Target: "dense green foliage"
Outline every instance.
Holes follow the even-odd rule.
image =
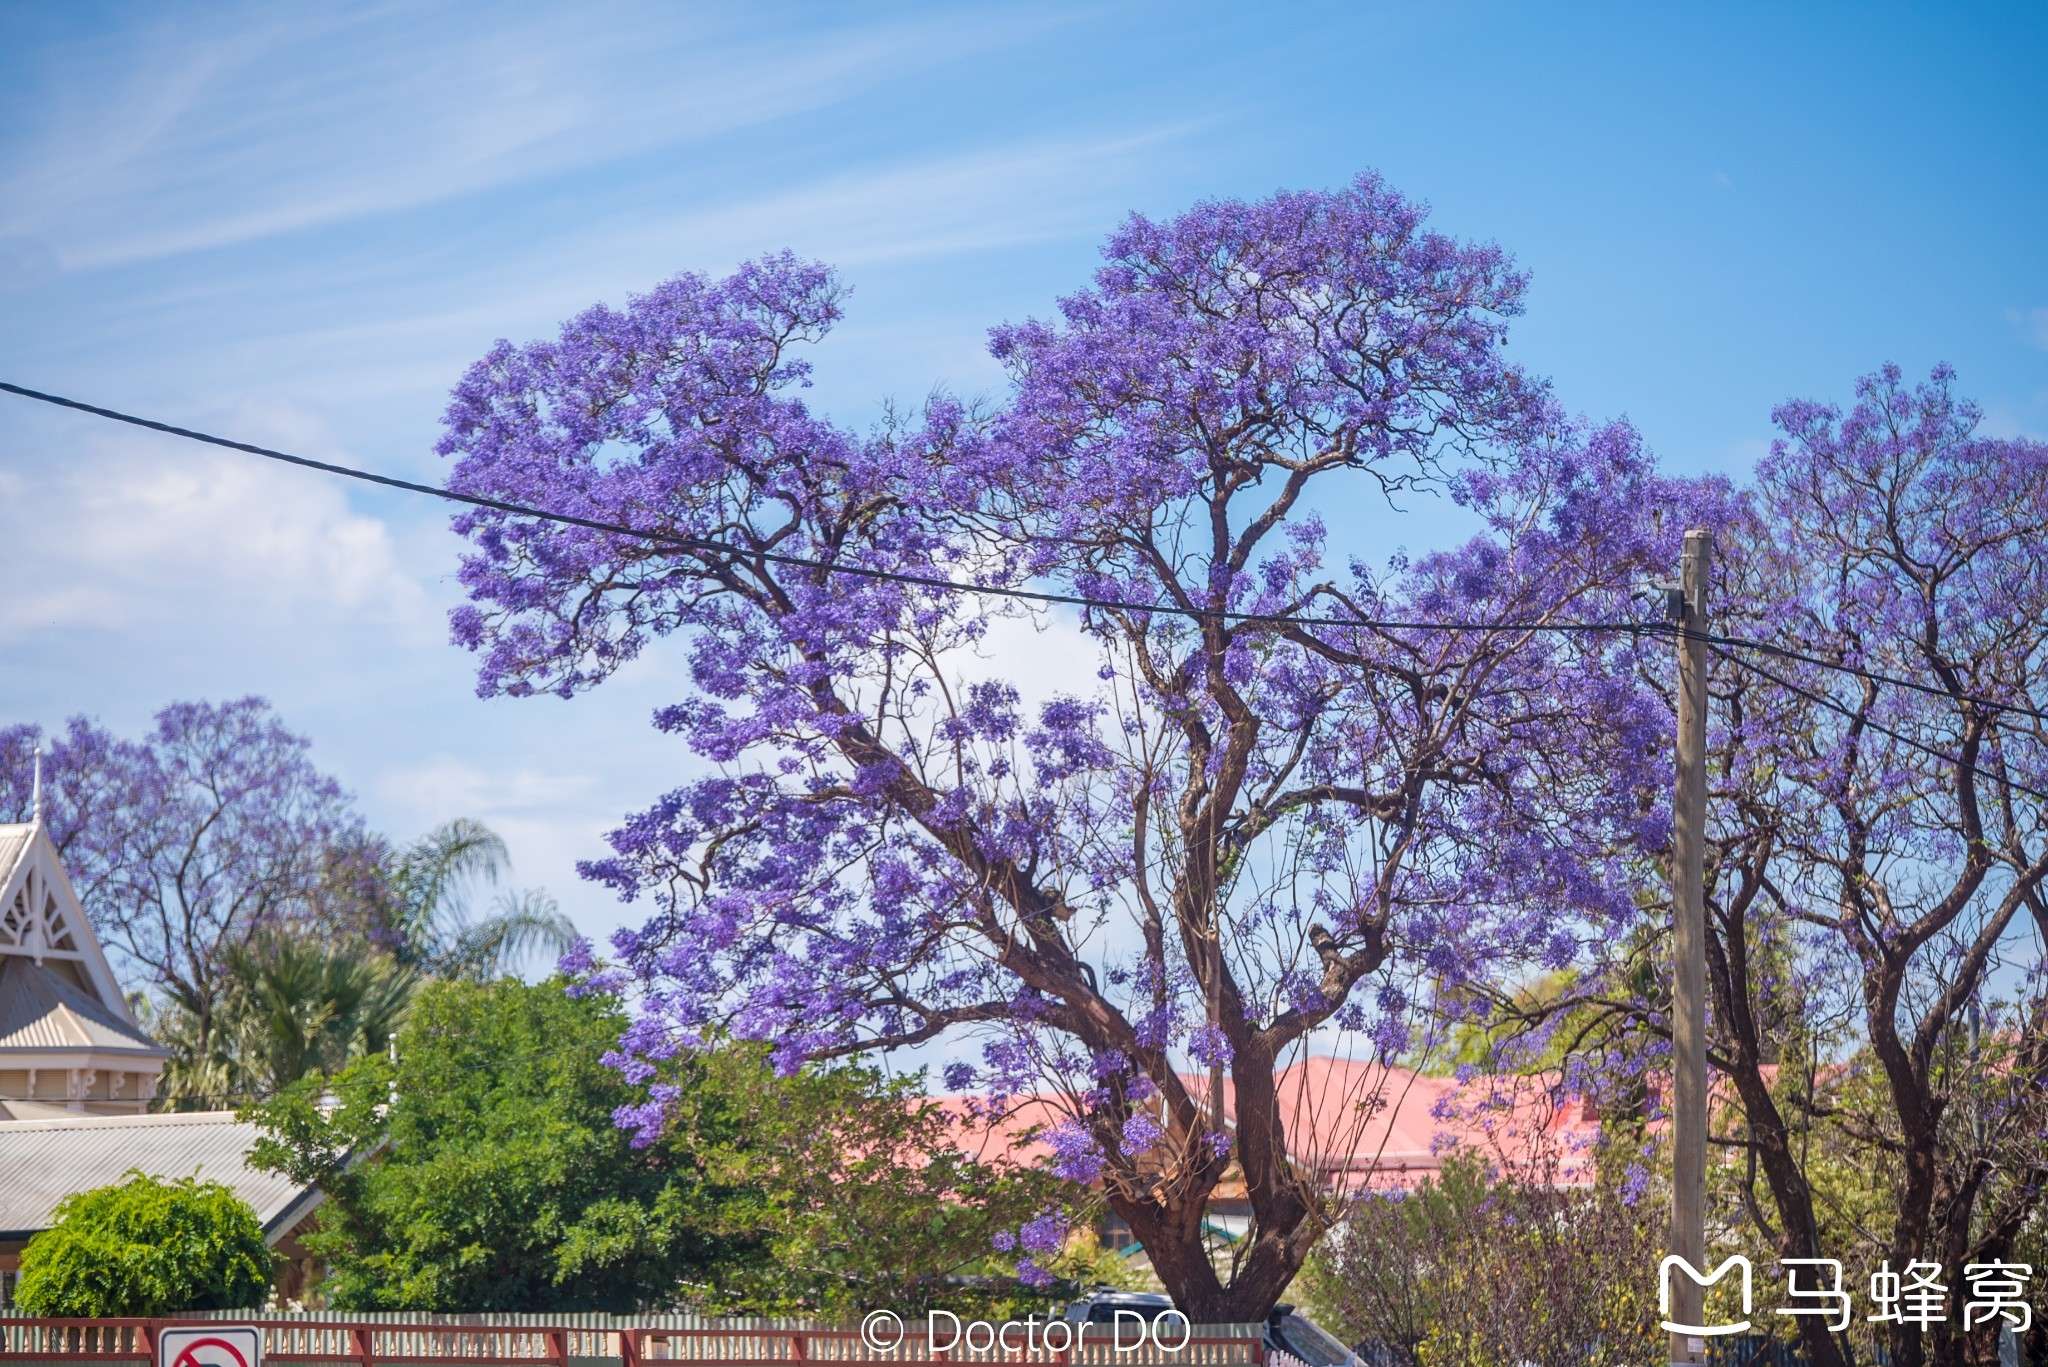
[[[686,1304],[723,1310],[844,1312],[873,1303],[908,1312],[932,1302],[967,1308],[999,1303],[1016,1289],[1009,1278],[976,1279],[994,1232],[1042,1208],[1052,1191],[1045,1175],[975,1162],[954,1151],[940,1108],[918,1098],[914,1078],[890,1082],[868,1069],[814,1070],[778,1080],[758,1051],[733,1047],[679,1058],[659,1080],[680,1090],[661,1140],[637,1149],[612,1115],[647,1096],[601,1062],[625,1022],[611,998],[568,996],[561,982],[431,982],[399,1035],[398,1064],[366,1056],[332,1081],[340,1106],[324,1111],[309,1083],[257,1109],[273,1137],[259,1146],[258,1161],[327,1185],[331,1198],[308,1245],[329,1263],[324,1297],[333,1308],[462,1311],[626,1310]]]
[[[404,846],[352,829],[322,852],[320,873],[293,916],[247,931],[213,951],[205,1013],[173,998],[144,1002],[150,1032],[172,1052],[161,1087],[175,1109],[211,1109],[227,1098],[267,1098],[304,1077],[330,1077],[357,1058],[383,1050],[402,1022],[419,985],[430,978],[492,979],[510,973],[534,951],[560,952],[570,944],[570,926],[539,889],[501,892],[481,916],[473,912],[477,893],[496,886],[510,864],[502,839],[479,822],[457,819]]]
[[[736,1194],[721,1217],[725,1227],[760,1237],[765,1258],[725,1269],[700,1305],[759,1314],[810,1310],[837,1315],[884,1307],[908,1314],[936,1306],[974,1313],[1043,1306],[1043,1295],[1024,1293],[1007,1271],[990,1267],[991,1236],[1034,1215],[1063,1195],[1048,1174],[976,1161],[960,1151],[942,1106],[921,1095],[916,1077],[887,1081],[870,1069],[808,1069],[790,1078],[774,1078],[761,1050],[730,1046],[690,1060],[690,1083],[672,1110],[671,1135]],[[1094,1270],[1071,1258],[1054,1271],[1080,1277]]]
[[[342,1106],[325,1117],[311,1085],[294,1089],[261,1110],[280,1140],[260,1146],[256,1158],[326,1185],[331,1197],[307,1246],[328,1262],[328,1304],[347,1309],[492,1310],[633,1309],[737,1254],[696,1216],[719,1197],[656,1150],[633,1150],[610,1117],[632,1097],[600,1057],[620,1029],[617,1012],[601,1001],[572,999],[559,987],[506,980],[490,984],[434,983],[423,989],[400,1036],[398,1067],[375,1055],[358,1060],[333,1081]]]
[[[55,1226],[35,1236],[23,1252],[16,1301],[20,1310],[31,1315],[79,1317],[160,1315],[185,1311],[246,1308],[260,1305],[268,1289],[273,1261],[254,1211],[225,1186],[189,1178],[166,1182],[133,1171],[122,1183],[69,1195],[57,1206]]]

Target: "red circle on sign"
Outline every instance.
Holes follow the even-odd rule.
[[[232,1359],[236,1367],[250,1367],[239,1351],[230,1341],[217,1337],[208,1337],[193,1341],[185,1346],[174,1360],[172,1367],[213,1367],[200,1361],[195,1355],[198,1350],[211,1347],[223,1349]]]

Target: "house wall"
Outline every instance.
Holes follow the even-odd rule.
[[[295,1303],[306,1308],[314,1308],[313,1301],[320,1299],[319,1288],[325,1272],[324,1265],[305,1248],[302,1237],[314,1228],[317,1217],[317,1212],[307,1216],[273,1243],[273,1250],[279,1258],[273,1284],[276,1301],[288,1307]]]
[[[158,1074],[154,1071],[112,1070],[78,1068],[0,1068],[0,1101],[31,1101],[43,1105],[67,1106],[76,1100],[84,1112],[94,1114],[133,1114],[145,1111],[156,1090]]]

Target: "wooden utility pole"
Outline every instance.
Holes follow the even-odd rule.
[[[1670,1252],[1705,1272],[1704,1223],[1707,1123],[1704,878],[1706,784],[1707,602],[1713,547],[1712,531],[1695,529],[1685,533],[1681,589],[1683,604],[1677,639],[1678,677],[1675,793],[1671,875],[1673,916],[1672,1091],[1673,1188]],[[1672,1321],[1689,1325],[1703,1325],[1704,1288],[1680,1273],[1672,1278]],[[1701,1339],[1672,1334],[1669,1355],[1671,1364],[1702,1364],[1707,1359]]]

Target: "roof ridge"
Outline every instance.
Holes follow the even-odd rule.
[[[256,1121],[242,1121],[237,1111],[158,1112],[107,1115],[87,1113],[77,1113],[64,1118],[0,1120],[0,1131],[17,1132],[34,1129],[114,1128],[137,1125],[203,1124],[242,1124],[255,1125]]]
[[[93,1041],[91,1035],[85,1028],[84,1019],[71,1003],[59,996],[50,1015],[59,1019],[64,1027],[73,1035],[74,1041],[79,1047],[88,1048],[92,1047]]]

